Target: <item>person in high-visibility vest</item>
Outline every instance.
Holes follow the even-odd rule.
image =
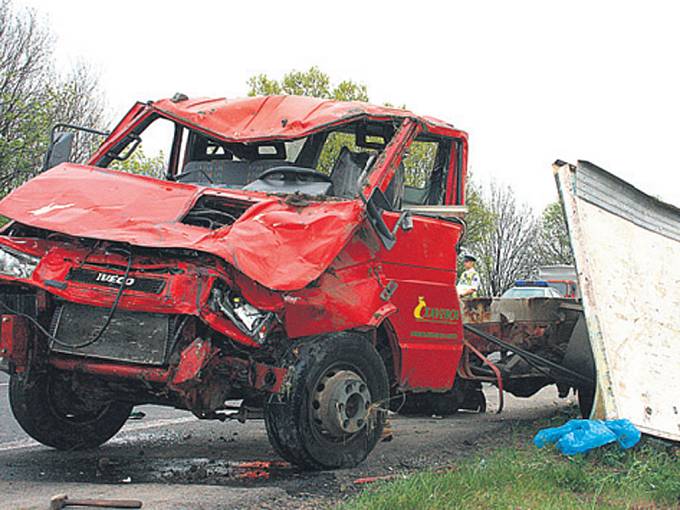
[[[481,285],[481,279],[475,268],[476,258],[469,254],[463,255],[463,264],[465,269],[460,276],[457,286],[457,290],[460,297],[464,299],[470,299],[478,297],[478,293]]]

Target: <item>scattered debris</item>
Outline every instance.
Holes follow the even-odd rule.
[[[60,494],[52,497],[50,503],[49,510],[60,510],[67,507],[79,507],[102,508],[135,509],[142,508],[143,502],[136,500],[115,500],[93,499],[69,499],[66,494]]]
[[[128,420],[142,420],[146,415],[144,412],[140,411],[133,411],[128,418]]]
[[[268,480],[274,471],[286,470],[291,469],[292,465],[287,462],[279,461],[246,461],[234,465],[234,469],[233,478],[241,480]]]
[[[381,439],[382,442],[391,442],[394,438],[392,426],[390,419],[388,418],[385,423]]]
[[[387,475],[377,476],[372,476],[355,479],[353,483],[357,485],[363,485],[372,483],[380,481],[388,481],[405,477],[401,474],[391,474]]]
[[[248,461],[237,464],[235,467],[243,469],[257,468],[260,469],[269,469],[273,468],[286,469],[290,468],[292,466],[288,462],[280,461]]]

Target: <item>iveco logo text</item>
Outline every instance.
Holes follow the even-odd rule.
[[[122,276],[111,274],[103,273],[98,273],[94,281],[97,281],[111,283],[118,285],[123,285],[124,277]],[[124,282],[125,286],[132,286],[135,282],[135,278],[129,277]]]

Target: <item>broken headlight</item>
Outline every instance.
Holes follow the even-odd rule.
[[[219,284],[212,288],[211,301],[213,309],[222,313],[230,319],[239,330],[260,344],[264,343],[269,332],[276,318],[275,313],[260,310],[250,304],[239,294]]]
[[[5,246],[0,245],[0,274],[20,278],[30,278],[41,259],[28,254],[13,250]]]

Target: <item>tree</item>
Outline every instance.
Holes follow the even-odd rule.
[[[480,194],[479,215],[477,220],[482,226],[468,246],[477,258],[477,268],[481,276],[484,295],[498,296],[510,287],[517,278],[529,276],[535,268],[536,256],[535,248],[538,237],[538,224],[530,207],[525,204],[518,204],[514,193],[510,187],[501,187],[493,183],[486,193]]]
[[[316,66],[312,66],[308,71],[300,71],[294,70],[287,73],[278,81],[264,74],[255,75],[248,80],[248,96],[263,95],[298,95],[345,101],[369,101],[367,85],[349,80],[343,80],[333,87],[329,75],[323,72]],[[413,186],[422,186],[429,175],[431,168],[431,163],[434,159],[436,144],[429,142],[415,142],[410,146],[408,156],[405,160],[405,184]],[[367,150],[356,145],[353,135],[346,133],[334,132],[329,137],[319,158],[318,171],[329,174],[343,145],[354,152]],[[400,108],[405,109],[405,105]]]
[[[99,85],[99,80],[85,63],[79,62],[62,79],[53,93],[52,110],[49,116],[56,121],[84,126],[102,130],[106,130],[105,109],[105,101]],[[103,140],[101,136],[80,132],[76,132],[76,139],[71,160],[80,163],[85,162]]]
[[[537,246],[537,261],[539,265],[560,264],[574,264],[572,251],[563,210],[560,202],[553,202],[544,209],[541,216],[539,235]]]
[[[347,79],[332,87],[329,75],[323,72],[315,65],[306,71],[293,70],[285,74],[281,80],[272,79],[265,74],[253,75],[247,82],[249,89],[248,96],[265,95],[296,95],[347,101],[368,101],[367,86]]]
[[[472,174],[468,172],[465,192],[468,211],[465,217],[466,226],[465,241],[465,245],[475,246],[487,235],[490,233],[493,227],[493,218],[482,196],[482,191],[474,179]]]
[[[369,101],[366,85],[349,80],[342,81],[336,85],[332,86],[330,77],[315,65],[306,71],[293,70],[287,73],[278,81],[264,74],[252,76],[247,82],[249,87],[248,96],[265,95],[297,95],[345,101]],[[318,170],[326,174],[330,173],[341,149],[345,146],[353,151],[366,150],[356,146],[354,136],[347,133],[334,132],[329,136],[319,157]]]
[[[165,171],[166,173],[165,163],[166,159],[164,154],[161,150],[156,156],[147,156],[142,147],[140,145],[127,159],[120,161],[113,161],[109,166],[109,168],[136,174],[144,175],[161,179],[165,179]]]
[[[15,10],[10,0],[0,0],[0,195],[4,195],[40,170],[49,141],[49,133],[51,126],[58,122],[84,124],[101,129],[104,125],[104,107],[96,77],[85,64],[78,64],[65,76],[61,76],[55,71],[53,53],[54,37],[36,15],[35,11],[28,9],[20,11]],[[74,152],[75,157],[81,162],[95,141],[90,137],[78,137]]]

